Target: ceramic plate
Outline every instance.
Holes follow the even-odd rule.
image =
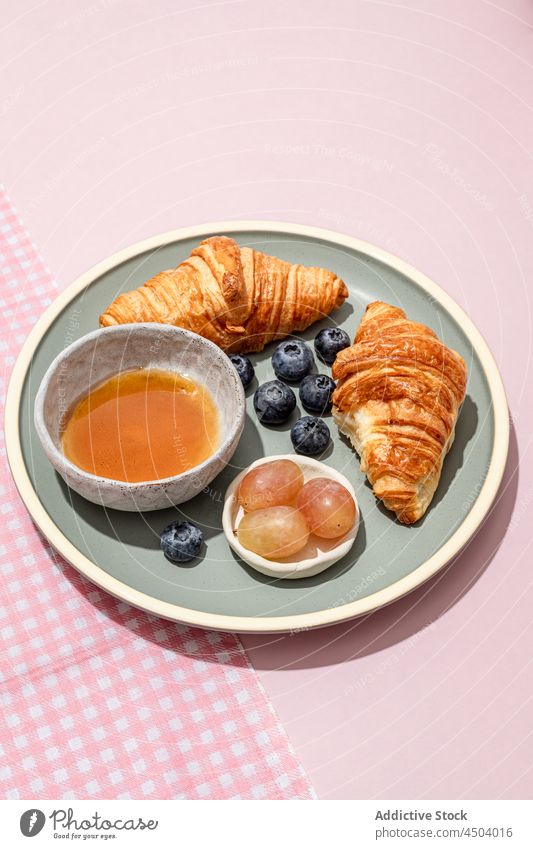
[[[164,234],[120,252],[82,276],[54,302],[33,329],[18,359],[9,388],[6,415],[8,458],[18,489],[34,521],[55,548],[82,573],[115,596],[152,613],[189,624],[242,632],[284,631],[331,624],[365,613],[401,597],[436,573],[465,545],[486,515],[500,484],[508,449],[508,412],[501,378],[490,351],[469,318],[437,285],[396,257],[359,240],[315,228],[268,222],[220,222]],[[361,525],[351,553],[321,574],[297,581],[269,579],[243,564],[231,551],[220,528],[224,494],[232,477],[258,457],[291,452],[288,424],[272,429],[257,424],[252,405],[253,385],[247,394],[248,415],[243,437],[229,467],[199,496],[178,508],[144,514],[125,513],[97,507],[68,490],[44,456],[33,427],[33,400],[44,372],[59,350],[98,326],[98,316],[119,292],[135,288],[160,270],[177,265],[201,239],[218,232],[232,235],[238,242],[293,262],[330,268],[346,282],[351,295],[342,308],[301,335],[310,342],[322,327],[335,322],[353,336],[367,303],[377,298],[403,307],[411,319],[426,323],[465,358],[469,375],[467,394],[457,425],[455,442],[446,460],[440,484],[426,516],[414,526],[402,526],[377,503],[359,468],[358,459],[327,416],[333,439],[324,461],[347,476],[354,484],[361,512]],[[159,532],[178,516],[202,525],[206,540],[205,555],[192,565],[171,565],[159,550]],[[270,361],[273,345],[251,357],[260,382],[273,377]]]

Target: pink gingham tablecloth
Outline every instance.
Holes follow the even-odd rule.
[[[263,799],[312,798],[313,791],[236,636],[193,629],[150,616],[98,590],[57,555],[34,527],[21,502],[7,468],[4,443],[0,509],[0,709],[0,793],[3,798],[155,798],[230,798]],[[7,198],[0,189],[0,313],[5,321],[0,343],[4,364],[2,399],[18,350],[38,317],[56,294],[55,286]]]

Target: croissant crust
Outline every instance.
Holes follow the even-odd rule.
[[[157,322],[175,325],[195,332],[211,340],[225,351],[240,352],[261,351],[267,343],[304,329],[342,304],[348,295],[347,286],[333,273],[324,269],[293,264],[246,247],[241,248],[234,239],[224,236],[214,236],[203,241],[179,267],[158,274],[136,290],[122,294],[100,315],[100,325],[105,326],[136,322]]]
[[[414,523],[424,515],[438,485],[444,459],[452,443],[459,410],[465,395],[467,372],[463,358],[444,344],[429,327],[409,320],[401,309],[378,301],[368,305],[352,346],[340,352],[333,366],[333,376],[338,382],[333,398],[333,415],[341,431],[348,436],[361,459],[361,469],[367,475],[376,496],[405,524]]]

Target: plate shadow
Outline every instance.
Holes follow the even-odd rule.
[[[436,575],[422,586],[393,603],[374,612],[342,624],[314,630],[304,630],[288,634],[256,635],[243,635],[242,639],[253,666],[258,669],[273,670],[315,668],[337,664],[379,652],[407,639],[429,627],[455,605],[479,579],[492,562],[507,532],[515,503],[519,478],[519,453],[515,430],[511,421],[509,452],[503,479],[494,503],[479,529],[462,551]]]

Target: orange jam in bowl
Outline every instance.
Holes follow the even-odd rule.
[[[211,394],[204,386],[181,374],[152,368],[121,372],[94,388],[70,410],[62,437],[63,452],[70,461],[83,470],[101,477],[130,482],[158,480],[180,474],[198,465],[215,453],[220,445],[219,414]]]

